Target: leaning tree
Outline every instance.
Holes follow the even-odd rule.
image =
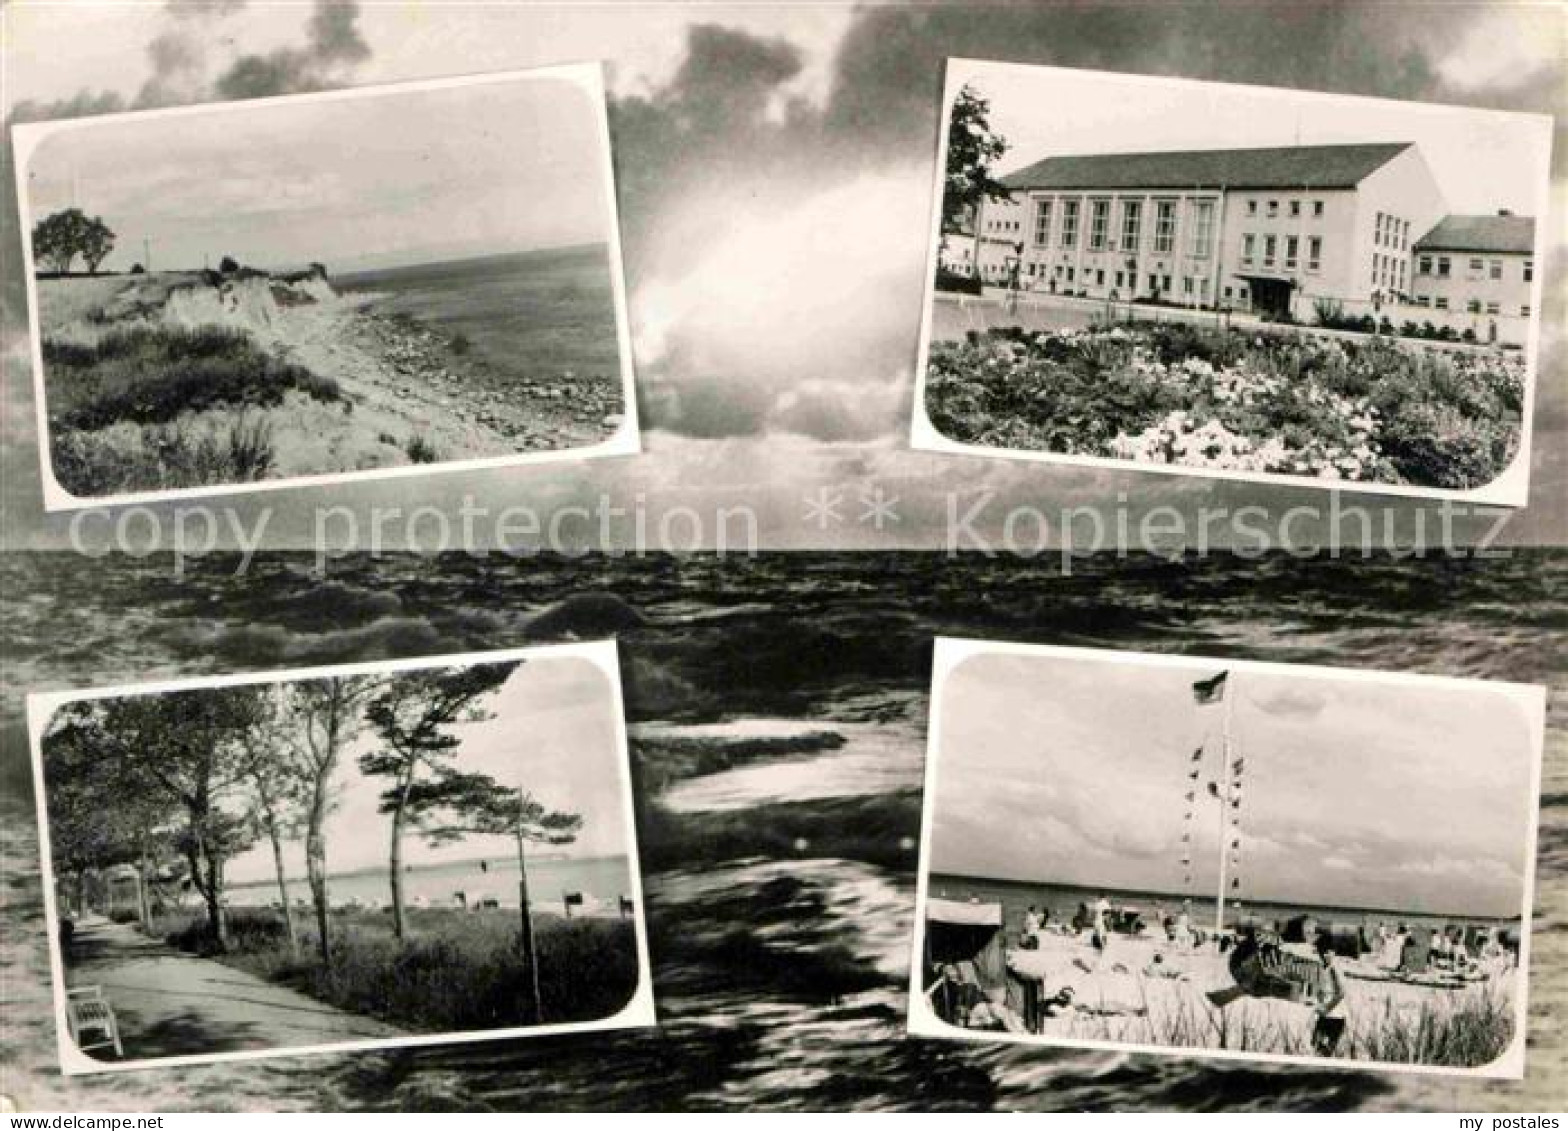
[[[242,802],[252,753],[248,738],[264,717],[265,685],[244,685],[102,700],[95,719],[97,747],[126,771],[144,776],[181,814],[173,839],[185,858],[190,882],[205,903],[209,941],[221,952],[229,945],[225,904],[225,871],[228,861],[254,843],[256,828]]]
[[[359,758],[359,767],[366,775],[390,779],[380,798],[380,811],[390,817],[389,873],[393,931],[399,941],[406,936],[401,850],[407,831],[426,831],[447,804],[446,786],[461,772],[452,764],[461,740],[451,729],[456,725],[484,721],[490,717],[480,701],[500,688],[518,667],[520,660],[402,673],[392,677],[366,710],[366,717],[382,744]]]

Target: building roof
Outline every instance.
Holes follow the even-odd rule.
[[[1531,254],[1534,250],[1534,217],[1498,214],[1494,215],[1447,216],[1413,245],[1417,251],[1434,250],[1469,251]]]
[[[1011,189],[1111,189],[1246,188],[1311,189],[1352,188],[1412,145],[1406,142],[1052,156],[1002,178]]]

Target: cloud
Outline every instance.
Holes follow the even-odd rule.
[[[369,58],[371,51],[357,27],[360,9],[357,0],[316,0],[307,28],[307,41],[303,47],[281,48],[265,54],[250,54],[238,58],[215,83],[215,93],[225,99],[247,99],[323,88],[340,83],[351,68]]]

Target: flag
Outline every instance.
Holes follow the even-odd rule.
[[[1221,702],[1223,698],[1228,672],[1222,672],[1206,680],[1201,680],[1191,684],[1195,701],[1198,705],[1206,705]]]

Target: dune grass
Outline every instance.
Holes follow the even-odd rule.
[[[172,422],[185,413],[220,407],[271,407],[281,402],[286,392],[294,389],[325,403],[343,399],[336,381],[318,376],[305,367],[273,357],[243,331],[211,326],[192,329],[139,326],[110,332],[91,346],[47,339],[42,343],[51,427],[90,430],[121,422],[156,424]]]
[[[272,909],[236,908],[229,913],[230,945],[227,953],[211,954],[202,917],[194,911],[164,918],[154,928],[171,944],[304,992],[334,1006],[412,1031],[449,1032],[531,1024],[526,1014],[527,967],[517,947],[518,915],[514,910],[410,909],[408,938],[400,944],[392,935],[390,915],[372,910],[338,910],[333,913],[331,966],[321,964],[312,928],[301,923],[299,955],[290,953],[280,915]],[[585,918],[571,920],[535,913],[535,932],[544,1023],[597,1020],[613,1015],[627,1004],[638,983],[634,925],[629,921]]]
[[[135,490],[175,488],[256,481],[271,474],[277,461],[270,427],[259,411],[278,405],[292,391],[325,403],[346,402],[337,383],[298,365],[273,357],[243,331],[211,326],[190,329],[138,326],[109,332],[92,345],[46,339],[43,343],[53,472],[61,485],[75,496],[90,497]],[[212,410],[233,410],[234,416],[198,428],[189,415]]]

